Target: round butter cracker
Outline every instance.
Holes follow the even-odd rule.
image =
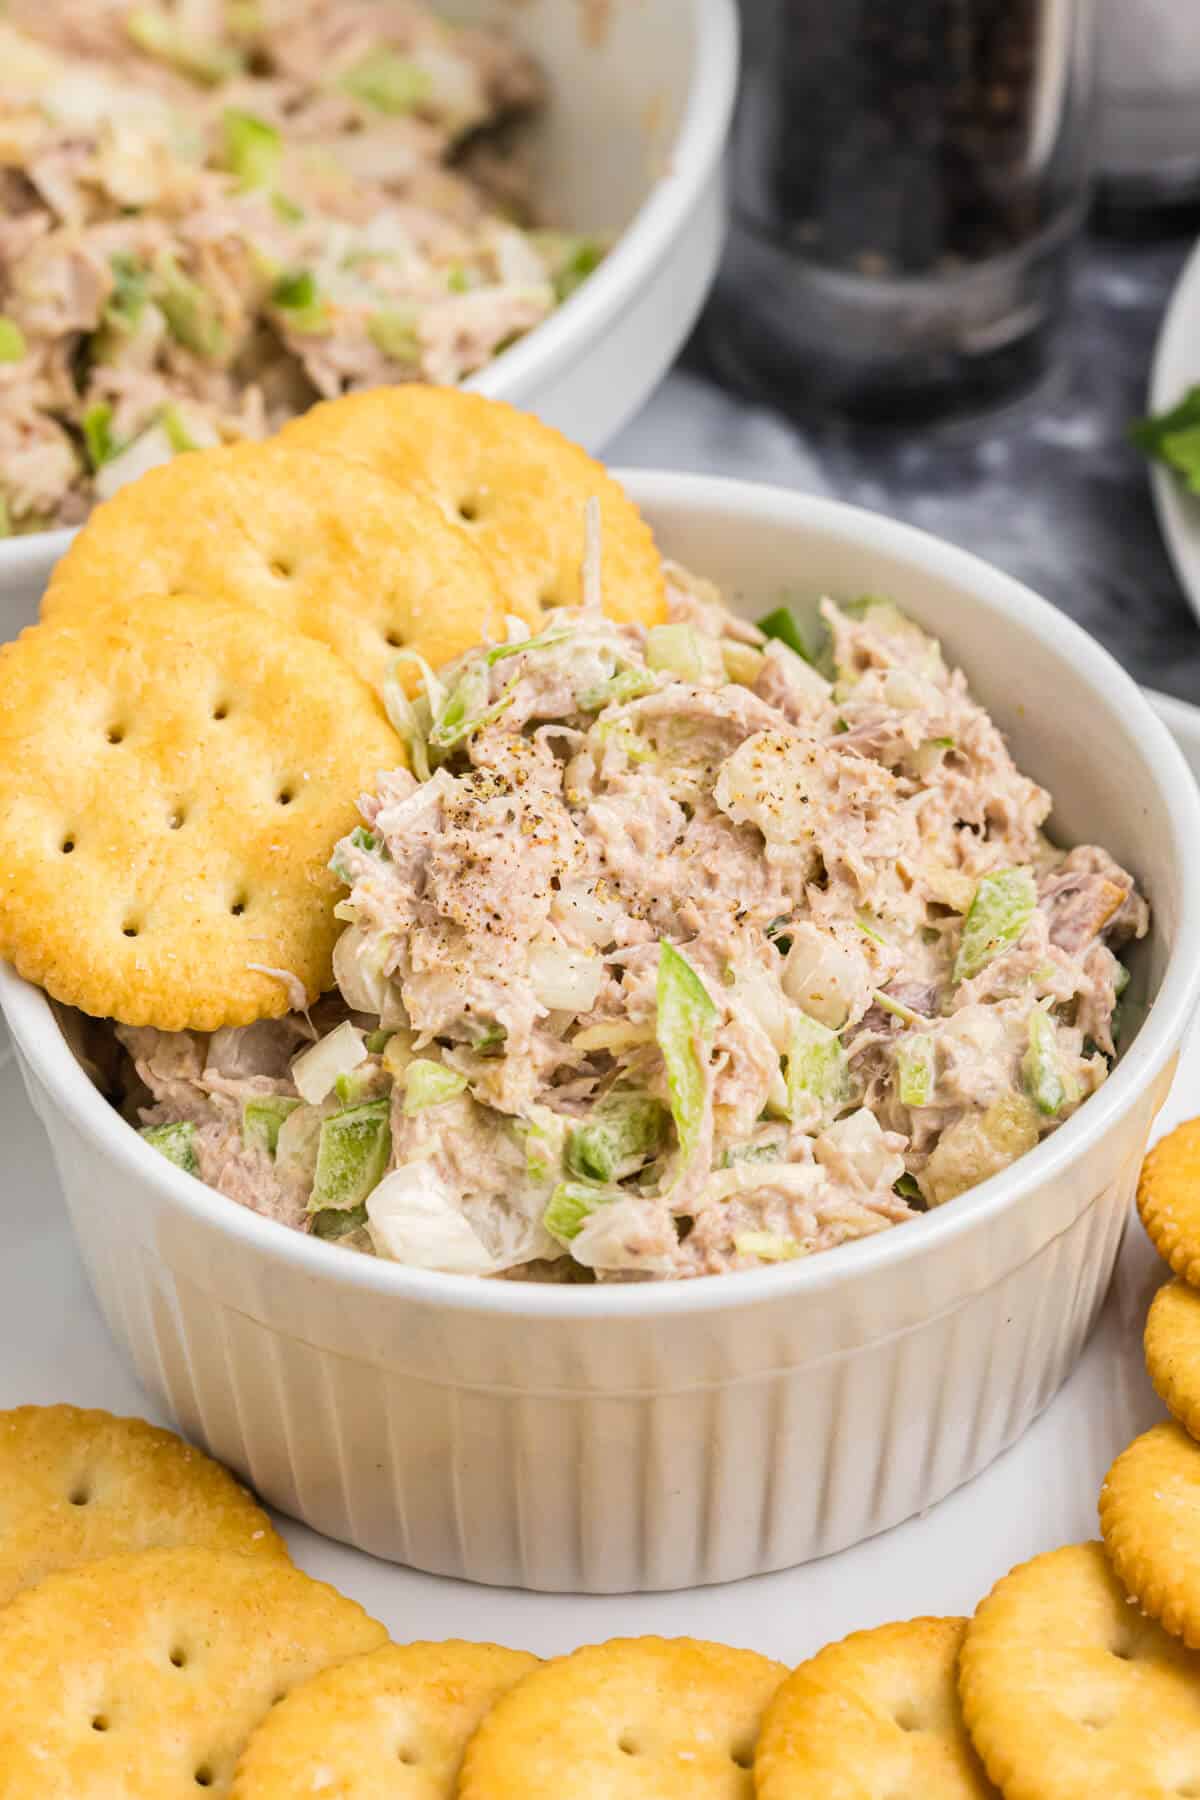
[[[385,1646],[326,1671],[299,1687],[273,1709],[250,1740],[235,1772],[231,1800],[290,1800],[309,1791],[326,1791],[341,1800],[454,1800],[464,1749],[472,1733],[496,1701],[539,1662],[534,1655],[493,1645],[454,1641]],[[313,1772],[319,1770],[324,1789],[313,1789]]]
[[[768,1706],[754,1763],[757,1800],[879,1800],[882,1796],[913,1795],[925,1800],[998,1800],[968,1740],[957,1695],[958,1657],[967,1622],[960,1619],[921,1618],[856,1633],[826,1648],[792,1672]]]
[[[751,1800],[753,1756],[764,1709],[787,1670],[759,1654],[696,1640],[644,1637],[587,1647],[538,1667],[495,1704],[468,1745],[458,1792],[463,1800],[639,1800]]]
[[[0,1416],[0,1606],[53,1572],[120,1553],[183,1545],[204,1545],[250,1556],[288,1558],[286,1546],[253,1498],[228,1471],[176,1435],[140,1420],[65,1405],[19,1407]]]
[[[1154,1246],[1178,1276],[1200,1287],[1200,1118],[1183,1123],[1152,1146],[1142,1166],[1137,1189],[1137,1206],[1144,1226]]]
[[[229,1794],[235,1764],[249,1736],[277,1700],[322,1669],[384,1643],[387,1634],[362,1608],[278,1558],[267,1559],[205,1549],[177,1548],[114,1557],[51,1576],[0,1611],[0,1800],[196,1800],[202,1791],[216,1798]]]
[[[1129,1595],[1152,1617],[1194,1649],[1200,1648],[1200,1446],[1175,1422],[1162,1422],[1137,1438],[1115,1461],[1102,1486],[1099,1507],[1102,1536],[1115,1572]]]
[[[0,650],[0,953],[58,1000],[93,1015],[168,1030],[242,1025],[290,1010],[290,983],[262,970],[285,971],[313,998],[332,984],[332,950],[340,929],[333,910],[343,886],[326,866],[336,842],[357,823],[357,797],[406,756],[374,693],[326,647],[232,603],[177,596],[141,599],[30,628]]]
[[[378,690],[398,649],[413,651],[436,666],[489,639],[504,639],[504,617],[490,565],[462,531],[450,524],[430,498],[402,489],[363,466],[300,447],[248,442],[182,456],[146,475],[97,508],[56,568],[42,606],[42,618],[78,617],[115,595],[186,592],[251,606],[283,625],[323,641]]]
[[[1177,1278],[1159,1289],[1151,1305],[1146,1323],[1144,1344],[1147,1369],[1156,1390],[1169,1409],[1194,1438],[1200,1440],[1200,1293]]]
[[[1200,1795],[1200,1659],[1130,1603],[1097,1542],[1058,1549],[1017,1567],[994,1587],[969,1624],[960,1657],[960,1692],[966,1724],[977,1752],[1007,1800],[1095,1800],[1098,1795],[1144,1800]]]
[[[285,426],[279,441],[342,455],[404,485],[432,493],[446,515],[481,549],[492,567],[504,608],[538,629],[549,609],[582,604],[587,502],[595,497],[600,511],[600,571],[604,612],[616,620],[652,625],[666,617],[665,576],[650,528],[614,478],[584,451],[533,416],[503,403],[457,389],[408,384],[349,395],[317,406]]]

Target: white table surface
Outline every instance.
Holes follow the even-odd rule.
[[[361,1601],[401,1640],[455,1636],[485,1638],[549,1654],[609,1636],[652,1632],[704,1636],[755,1648],[792,1663],[853,1629],[923,1613],[965,1613],[1012,1564],[1055,1545],[1096,1535],[1096,1496],[1106,1469],[1131,1438],[1163,1414],[1142,1368],[1141,1332],[1148,1301],[1167,1273],[1132,1219],[1101,1321],[1072,1378],[1024,1438],[987,1471],[930,1512],[847,1552],[789,1571],[723,1587],[647,1596],[562,1597],[476,1587],[391,1566],[321,1538],[288,1520],[281,1522],[299,1564]],[[100,1318],[80,1265],[46,1144],[5,1045],[0,1056],[0,1205],[5,1253],[0,1258],[0,1406],[67,1401],[167,1420],[120,1358]],[[1193,1035],[1159,1128],[1200,1111],[1200,1039]],[[1200,773],[1200,713],[1174,705],[1169,719]]]

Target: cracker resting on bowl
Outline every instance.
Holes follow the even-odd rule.
[[[614,619],[651,626],[666,617],[665,576],[651,530],[617,481],[587,453],[530,414],[461,390],[410,384],[354,394],[320,404],[284,428],[279,441],[338,454],[433,495],[444,512],[486,554],[507,609],[537,629],[554,608],[583,602],[587,502],[594,497],[599,503],[603,610]]]
[[[0,1414],[0,1606],[55,1571],[120,1553],[182,1545],[203,1545],[259,1558],[288,1558],[286,1545],[248,1491],[223,1467],[173,1433],[139,1420],[63,1404],[45,1407],[24,1406]]]
[[[355,824],[357,795],[406,758],[376,696],[332,651],[253,610],[222,601],[176,596],[139,599],[32,628],[0,649],[0,953],[56,999],[95,1015],[172,1030],[239,1025],[288,1012],[298,986],[312,999],[329,986],[340,882],[326,867],[334,843]]]
[[[190,592],[252,606],[278,622],[328,644],[363,678],[379,689],[398,649],[413,651],[435,666],[490,638],[504,639],[504,614],[490,565],[463,532],[450,524],[432,500],[355,464],[310,449],[271,442],[241,444],[188,454],[149,472],[97,509],[56,568],[43,603],[42,618],[80,617],[114,594]]]

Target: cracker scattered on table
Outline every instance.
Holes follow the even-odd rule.
[[[1168,1408],[1193,1437],[1200,1441],[1200,1293],[1177,1278],[1160,1288],[1151,1305],[1145,1330],[1145,1354],[1147,1368],[1156,1390]]]
[[[1093,1800],[1102,1795],[1125,1800],[1166,1800],[1167,1796],[1200,1795],[1200,1659],[1129,1603],[1098,1542],[1058,1549],[1019,1566],[998,1583],[970,1621],[960,1658],[960,1690],[965,1720],[977,1752],[1007,1800]]]
[[[381,1645],[387,1634],[361,1607],[283,1560],[179,1547],[115,1557],[56,1574],[16,1598],[0,1615],[0,1800],[194,1800],[202,1789],[215,1797],[229,1794],[234,1768],[249,1736],[277,1700],[320,1670]]]
[[[471,1734],[498,1699],[539,1663],[534,1655],[493,1645],[454,1641],[385,1646],[325,1672],[297,1688],[270,1713],[252,1737],[237,1767],[231,1800],[289,1800],[313,1790],[313,1771],[319,1769],[326,1790],[341,1800],[454,1800],[463,1753]]]
[[[801,1664],[783,1684],[767,1707],[755,1761],[755,1790],[758,1800],[865,1800],[904,1794],[927,1800],[998,1800],[972,1748],[963,1723],[957,1690],[958,1657],[967,1622],[961,1619],[919,1618],[853,1634]]]
[[[42,618],[78,617],[114,595],[187,592],[252,606],[284,625],[329,644],[361,676],[379,689],[398,648],[414,651],[436,666],[489,638],[504,639],[504,614],[490,565],[462,531],[450,524],[432,500],[347,461],[306,448],[250,442],[182,456],[129,485],[95,511],[58,566],[42,605]]]
[[[228,1471],[176,1435],[140,1420],[67,1405],[21,1407],[0,1415],[0,1606],[53,1572],[120,1553],[183,1545],[202,1545],[258,1557],[288,1557],[286,1546],[261,1508]]]
[[[1142,1166],[1137,1193],[1138,1210],[1150,1240],[1177,1275],[1200,1287],[1200,1118],[1178,1126],[1152,1147]]]
[[[1116,1459],[1102,1486],[1099,1507],[1102,1534],[1113,1568],[1127,1592],[1152,1617],[1194,1649],[1200,1649],[1200,1446],[1175,1422],[1163,1422],[1140,1436]]]
[[[287,971],[313,998],[332,984],[331,952],[340,928],[332,910],[343,888],[326,866],[335,843],[357,820],[356,798],[406,755],[375,694],[326,647],[231,603],[177,596],[143,599],[29,629],[0,650],[0,952],[56,999],[92,1014],[171,1030],[241,1025],[289,1010],[289,984],[260,969]]]
[[[494,1706],[468,1745],[458,1792],[462,1800],[636,1800],[751,1800],[754,1752],[764,1708],[788,1671],[759,1654],[696,1640],[644,1637],[586,1647],[536,1668]]]
[[[456,389],[409,384],[354,394],[318,405],[285,427],[280,441],[340,454],[400,483],[432,492],[447,515],[483,550],[493,569],[505,607],[536,629],[550,609],[582,603],[586,505],[593,496],[599,503],[603,608],[611,618],[651,625],[665,618],[665,577],[650,528],[616,481],[580,448],[534,417],[502,403]]]

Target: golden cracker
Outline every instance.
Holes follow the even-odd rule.
[[[611,618],[651,625],[665,617],[665,577],[651,531],[627,495],[600,464],[538,419],[499,402],[456,389],[409,384],[401,387],[376,389],[321,404],[284,427],[280,441],[340,454],[405,485],[427,490],[483,551],[493,570],[505,608],[537,628],[548,609],[582,603],[586,505],[591,497],[599,502],[603,608]]]
[[[233,604],[176,596],[134,601],[31,629],[0,649],[0,952],[56,999],[89,1013],[170,1030],[240,1025],[289,1010],[288,986],[251,965],[291,972],[312,998],[331,985],[339,883],[326,866],[334,844],[357,820],[357,795],[406,758],[376,696],[326,647]]]
[[[1178,1276],[1200,1286],[1200,1119],[1185,1122],[1157,1142],[1149,1152],[1140,1172],[1137,1194],[1138,1212],[1152,1243]]]
[[[56,1574],[19,1596],[0,1615],[0,1800],[195,1800],[201,1789],[215,1797],[228,1794],[237,1757],[274,1702],[322,1669],[384,1643],[387,1634],[362,1608],[278,1558],[254,1558],[206,1549],[176,1548],[115,1557]]]
[[[343,459],[277,443],[242,443],[188,455],[150,472],[96,509],[59,564],[43,602],[43,619],[77,616],[114,595],[185,592],[246,604],[329,646],[378,689],[398,648],[414,651],[436,666],[489,638],[504,638],[504,617],[490,565],[464,534],[449,523],[433,501]]]
[[[586,1647],[537,1668],[497,1702],[468,1745],[459,1786],[460,1800],[637,1800],[751,1800],[753,1756],[763,1711],[787,1670],[759,1654],[696,1640],[644,1637]]]
[[[1177,1278],[1159,1289],[1150,1307],[1145,1330],[1144,1348],[1147,1368],[1156,1390],[1169,1409],[1194,1438],[1200,1439],[1200,1293]]]
[[[491,1645],[455,1641],[387,1645],[328,1670],[299,1687],[273,1709],[250,1740],[238,1764],[232,1787],[232,1800],[290,1800],[311,1790],[313,1770],[319,1769],[327,1792],[341,1800],[454,1800],[465,1744],[494,1703],[539,1662],[532,1654]]]
[[[55,1571],[120,1553],[181,1545],[202,1545],[258,1557],[287,1557],[287,1548],[253,1498],[224,1468],[174,1434],[139,1419],[115,1417],[107,1412],[62,1406],[26,1406],[0,1414],[0,1606]]]
[[[754,1768],[757,1800],[878,1800],[879,1796],[910,1794],[936,1800],[996,1800],[996,1791],[988,1780],[968,1740],[957,1695],[958,1657],[967,1622],[961,1619],[921,1618],[856,1633],[826,1648],[792,1672],[769,1704],[762,1726]]]
[[[1097,1542],[1050,1551],[1018,1567],[996,1585],[971,1620],[960,1656],[960,1691],[966,1723],[977,1752],[1007,1800],[1094,1800],[1101,1795],[1130,1800],[1159,1800],[1200,1791],[1200,1659],[1130,1604]]]
[[[1200,1448],[1176,1422],[1163,1422],[1140,1436],[1116,1459],[1102,1486],[1099,1508],[1102,1535],[1112,1566],[1128,1594],[1152,1617],[1194,1649],[1200,1648]]]

